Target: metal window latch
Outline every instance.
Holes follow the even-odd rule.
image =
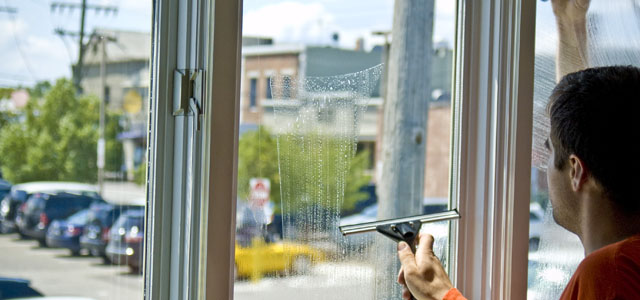
[[[201,130],[201,119],[204,111],[203,102],[204,70],[198,69],[176,69],[174,72],[174,109],[173,116],[187,116],[192,115],[197,118],[197,130]]]
[[[348,235],[366,232],[376,231],[397,242],[404,241],[410,246],[412,251],[415,253],[416,247],[415,242],[422,224],[448,220],[459,219],[460,215],[456,209],[438,213],[415,216],[371,222],[357,224],[338,226],[343,235]]]

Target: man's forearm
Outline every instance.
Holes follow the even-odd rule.
[[[572,20],[560,18],[557,19],[558,33],[558,48],[556,68],[556,81],[559,81],[564,75],[587,68],[588,66],[587,42],[586,21],[586,17],[575,20]]]

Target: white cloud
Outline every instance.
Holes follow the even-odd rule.
[[[307,4],[292,2],[283,2],[275,4],[267,5],[252,11],[247,12],[243,18],[243,35],[254,35],[272,37],[278,42],[296,42],[318,44],[330,41],[330,29],[336,28],[334,21],[334,17],[326,10],[323,4],[317,3],[311,3]]]
[[[0,19],[0,28],[3,28],[0,31],[0,44],[5,44],[12,41],[14,39],[14,35],[18,35],[18,36],[22,35],[27,31],[28,27],[26,23],[21,19],[15,19],[15,21],[8,18]]]

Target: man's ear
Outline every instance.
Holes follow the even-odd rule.
[[[571,185],[574,192],[576,192],[582,189],[584,185],[588,178],[588,171],[585,164],[580,158],[573,154],[571,154],[568,160],[570,169]]]

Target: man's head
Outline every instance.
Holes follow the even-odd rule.
[[[640,202],[636,193],[635,185],[640,183],[640,156],[638,144],[640,140],[640,69],[629,66],[591,68],[566,75],[557,85],[550,96],[549,107],[551,126],[550,138],[548,147],[554,152],[548,166],[548,177],[551,197],[554,207],[554,217],[559,224],[571,230],[575,223],[576,210],[580,205],[575,193],[580,192],[586,182],[594,183],[603,198],[613,202],[620,212],[640,212]]]

